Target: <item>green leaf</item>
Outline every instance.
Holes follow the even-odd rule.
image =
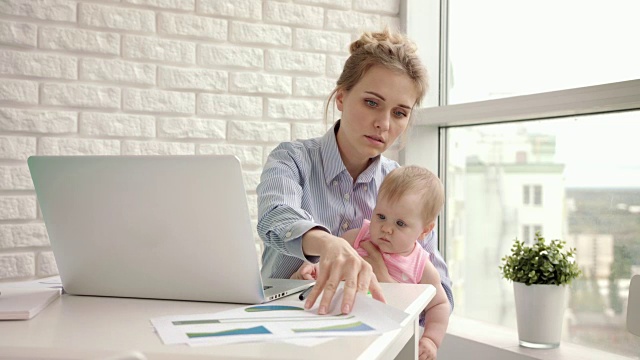
[[[515,239],[511,249],[511,254],[503,256],[499,268],[503,277],[508,280],[524,283],[528,285],[533,284],[552,284],[561,285],[568,284],[574,279],[581,275],[581,271],[576,263],[574,262],[576,250],[575,248],[569,248],[565,249],[566,242],[558,239],[551,241],[547,244],[541,234],[537,231],[533,243],[529,246],[524,244],[524,242]]]

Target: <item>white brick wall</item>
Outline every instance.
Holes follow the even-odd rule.
[[[251,214],[255,218],[257,211],[255,191],[266,156],[281,141],[318,136],[324,132],[323,118],[324,100],[333,87],[348,55],[348,46],[361,30],[378,30],[386,24],[397,28],[400,0],[110,0],[0,0],[0,281],[10,281],[56,275],[57,269],[25,160],[32,155],[89,155],[234,154],[243,164]]]
[[[110,109],[120,109],[121,89],[116,86],[106,86],[89,84],[85,84],[77,83],[43,83],[41,86],[42,95],[41,104],[45,105],[69,107],[80,107]]]
[[[207,17],[178,14],[162,13],[158,15],[158,32],[162,34],[190,37],[199,37],[212,40],[223,41],[227,40],[227,31],[228,25],[226,20],[211,18]]]
[[[36,77],[53,78],[74,80],[78,78],[77,64],[78,64],[77,58],[68,56],[62,56],[51,54],[30,52],[16,51],[3,47],[0,50],[0,74],[30,77]]]
[[[264,59],[263,50],[259,48],[253,48],[233,46],[223,45],[208,45],[204,44],[199,46],[198,59],[198,64],[202,66],[215,68],[232,66],[237,67],[261,69],[264,65]]]
[[[200,0],[198,3],[198,11],[204,14],[216,16],[233,18],[238,19],[251,19],[258,20],[262,18],[262,0],[236,0],[232,1],[226,0]]]
[[[155,28],[155,12],[148,10],[141,10],[115,7],[89,3],[79,4],[79,23],[91,27],[126,30],[142,32],[154,32]]]
[[[276,25],[256,24],[248,23],[232,22],[230,32],[230,40],[234,42],[248,44],[257,44],[281,46],[291,46],[292,42],[292,29],[289,27]]]
[[[85,58],[80,61],[79,74],[79,79],[87,81],[95,81],[109,83],[121,83],[155,85],[156,81],[156,65],[139,63],[127,61],[119,60],[92,58]]]
[[[82,52],[109,55],[118,55],[120,50],[120,35],[113,33],[81,29],[67,28],[41,27],[39,30],[39,47],[43,49],[59,50],[73,52]]]
[[[11,45],[20,45],[28,47],[36,47],[37,39],[37,26],[30,24],[21,24],[14,22],[0,21],[0,42]]]

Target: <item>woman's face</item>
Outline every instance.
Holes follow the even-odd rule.
[[[370,68],[359,81],[350,91],[338,90],[336,97],[336,103],[338,108],[342,113],[337,139],[341,154],[346,161],[354,164],[366,162],[371,158],[380,154],[390,147],[405,130],[408,124],[411,109],[417,100],[417,93],[414,83],[407,75],[376,65]]]

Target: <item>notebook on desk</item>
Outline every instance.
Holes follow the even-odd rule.
[[[47,288],[7,287],[8,285],[0,284],[0,320],[27,320],[32,318],[52,302],[61,296],[61,290],[56,288]]]
[[[236,157],[225,155],[207,156],[32,156],[27,160],[64,290],[69,294],[256,304],[273,300],[303,290],[312,284],[308,281],[261,279],[257,254],[240,163]]]

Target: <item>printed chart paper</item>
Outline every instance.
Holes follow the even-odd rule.
[[[355,336],[379,334],[400,328],[400,323],[408,316],[405,312],[361,294],[357,294],[355,307],[350,314],[344,315],[339,310],[343,295],[339,289],[334,297],[327,315],[317,315],[318,304],[308,311],[303,308],[303,301],[285,300],[264,304],[245,306],[219,313],[168,316],[150,319],[157,333],[165,344],[216,345],[243,342],[286,340],[320,337]]]

